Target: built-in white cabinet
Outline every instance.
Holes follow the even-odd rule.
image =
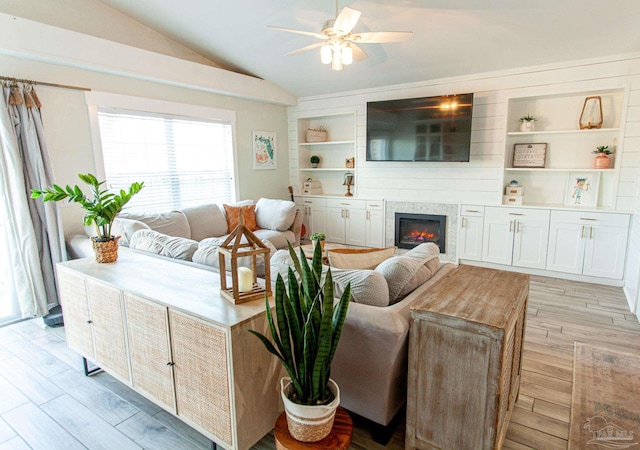
[[[549,210],[540,209],[485,207],[482,253],[482,260],[486,262],[530,268],[544,269],[546,261],[546,252],[548,240]]]
[[[365,231],[367,222],[366,203],[364,200],[337,199],[327,199],[327,218],[326,241],[357,246],[366,246],[366,235]]]
[[[606,278],[619,279],[623,277],[629,222],[629,214],[599,213],[572,211],[552,211],[550,222],[550,233],[547,269],[562,272]]]
[[[385,247],[384,224],[384,201],[366,201],[366,218],[365,239],[367,247],[381,248]]]
[[[306,233],[304,237],[308,239],[313,233],[326,233],[327,217],[327,198],[301,197],[296,200],[298,206],[298,210],[303,213],[303,223],[306,229]]]
[[[468,205],[461,205],[461,213],[458,243],[458,257],[462,259],[481,261],[482,259],[483,228],[484,224],[484,206]]]

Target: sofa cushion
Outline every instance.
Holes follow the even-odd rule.
[[[393,256],[397,247],[393,246],[388,248],[360,249],[344,248],[332,249],[327,252],[328,256],[329,264],[332,268],[347,269],[374,269],[383,261]]]
[[[194,262],[219,269],[220,267],[219,260],[218,249],[224,242],[225,238],[207,238],[200,242],[197,249],[193,255],[192,260]],[[261,254],[256,260],[257,270],[257,276],[261,277],[264,276],[264,259]],[[251,267],[251,259],[249,256],[238,258],[238,267]],[[268,241],[262,241],[269,249],[269,253],[266,257],[270,259],[273,254],[278,250]],[[231,263],[228,256],[225,261],[225,267],[226,271],[231,271]]]
[[[191,231],[191,239],[198,241],[206,238],[223,236],[227,234],[228,226],[225,216],[217,204],[207,204],[198,206],[185,208],[181,210],[186,217],[189,223]]]
[[[259,239],[263,240],[267,240],[271,242],[277,249],[285,249],[288,247],[287,242],[295,243],[295,234],[291,231],[277,231],[266,229],[258,229],[253,232]]]
[[[136,231],[143,230],[149,230],[151,229],[148,225],[143,222],[137,220],[127,219],[117,217],[114,221],[111,232],[115,236],[121,236],[118,244],[123,246],[128,247],[132,236]]]
[[[170,236],[158,232],[153,230],[138,230],[132,236],[130,242],[130,248],[176,259],[191,261],[194,253],[198,247],[198,242],[185,238]]]
[[[389,304],[393,304],[401,300],[421,284],[419,281],[426,277],[425,282],[436,271],[439,265],[439,249],[434,243],[429,243],[418,246],[401,256],[397,256],[383,261],[375,270],[383,275],[387,281],[389,290]],[[414,279],[420,268],[427,264],[428,273],[422,272]],[[429,262],[433,260],[437,262]]]
[[[254,204],[243,206],[233,206],[225,204],[222,206],[224,207],[227,225],[227,233],[231,233],[238,225],[241,211],[243,215],[244,224],[249,231],[254,231],[257,227],[256,221],[255,208]]]
[[[287,231],[293,224],[295,219],[296,209],[295,203],[291,201],[261,198],[256,204],[256,216],[257,226],[264,229],[279,231]]]
[[[389,305],[389,290],[387,282],[384,276],[380,273],[372,270],[331,269],[331,270],[334,286],[334,297],[340,298],[348,283],[351,283],[351,301],[368,305],[382,307]]]
[[[123,212],[118,216],[124,219],[138,220],[146,224],[153,230],[166,235],[191,239],[191,230],[186,216],[181,211],[171,211],[173,212],[155,213],[127,213]]]

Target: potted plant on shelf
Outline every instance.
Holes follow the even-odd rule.
[[[314,243],[314,247],[320,244],[321,250],[324,251],[324,247],[326,237],[324,233],[314,233],[310,236],[310,240]]]
[[[320,160],[319,156],[315,155],[313,155],[310,157],[310,161],[312,168],[317,168],[320,162]]]
[[[596,154],[596,157],[594,158],[593,167],[597,169],[604,169],[609,168],[610,160],[608,156],[613,153],[608,149],[608,146],[598,146],[592,153]]]
[[[534,131],[535,129],[535,122],[537,118],[528,114],[527,115],[520,118],[521,124],[520,130],[523,132],[527,132]]]
[[[98,181],[93,174],[77,174],[82,181],[90,186],[93,194],[93,199],[88,198],[76,184],[73,188],[68,185],[64,188],[55,184],[42,190],[32,189],[31,198],[43,197],[43,201],[60,201],[66,199],[70,202],[77,202],[87,211],[84,217],[84,226],[95,225],[97,236],[91,238],[92,244],[97,262],[102,263],[113,262],[117,260],[118,240],[120,236],[115,237],[110,234],[113,222],[122,209],[143,187],[144,183],[133,182],[128,191],[122,190],[118,193],[113,193],[101,188],[105,181]]]
[[[274,323],[268,299],[265,295],[266,313],[272,340],[253,330],[249,331],[262,341],[266,349],[280,360],[289,376],[281,379],[281,394],[285,407],[289,432],[293,438],[303,442],[318,442],[331,432],[335,415],[340,399],[338,386],[330,377],[330,368],[341,334],[350,301],[350,283],[346,287],[339,302],[334,305],[333,284],[330,268],[322,283],[322,255],[317,245],[310,266],[301,249],[299,259],[289,243],[289,252],[293,260],[293,268],[288,268],[288,294],[281,274],[277,276],[274,295],[276,318]],[[296,272],[300,280],[296,280]]]

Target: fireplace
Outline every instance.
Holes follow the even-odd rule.
[[[434,242],[440,249],[440,253],[445,253],[446,227],[446,216],[442,215],[418,214],[395,213],[395,245],[399,248],[410,249],[425,242]]]

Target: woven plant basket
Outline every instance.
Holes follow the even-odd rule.
[[[327,141],[328,135],[326,129],[322,126],[320,126],[319,129],[308,129],[306,133],[306,140],[308,143],[319,142],[323,142]]]
[[[281,395],[284,403],[287,420],[287,425],[289,432],[294,439],[303,442],[316,442],[320,441],[330,434],[333,426],[336,411],[339,405],[340,399],[340,392],[338,386],[333,380],[329,379],[329,389],[334,395],[334,399],[329,405],[320,405],[314,406],[297,404],[291,401],[288,396],[292,388],[290,378],[286,377],[281,379]]]
[[[108,263],[115,262],[118,257],[118,241],[120,238],[120,236],[116,236],[115,238],[109,241],[102,242],[98,242],[91,238],[90,237],[95,254],[95,258],[98,263]]]

